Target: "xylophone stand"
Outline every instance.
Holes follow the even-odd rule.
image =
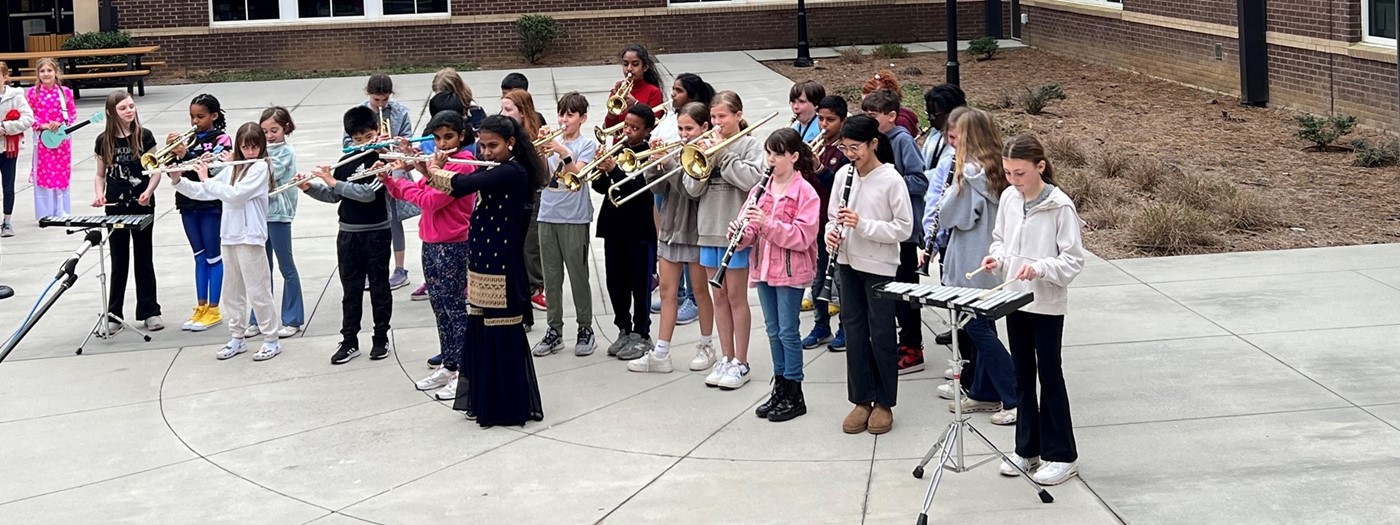
[[[922,479],[927,465],[937,453],[940,458],[940,463],[929,484],[917,525],[927,525],[928,514],[945,469],[960,473],[969,471],[990,461],[1000,460],[1010,464],[1009,458],[984,435],[970,423],[970,417],[961,413],[961,405],[965,397],[960,386],[961,367],[968,362],[962,358],[957,331],[962,329],[973,316],[949,307],[949,323],[954,333],[952,344],[953,356],[948,362],[954,373],[953,403],[955,417],[941,437],[927,452],[913,472],[915,478]],[[975,436],[995,455],[971,465],[967,465],[964,450],[964,430]],[[1029,473],[1018,467],[1019,476],[1030,484],[1044,504],[1053,502],[1053,496],[1031,478]],[[953,447],[957,448],[956,457],[952,451]]]
[[[97,245],[99,253],[98,275],[101,285],[101,310],[93,327],[76,350],[76,355],[82,355],[84,348],[93,336],[106,340],[116,336],[120,330],[114,332],[109,330],[107,324],[108,320],[117,322],[141,335],[146,343],[151,340],[151,336],[127,320],[109,313],[109,298],[107,284],[107,276],[105,254],[105,245],[113,230],[109,227],[105,229],[107,233]],[[78,230],[70,230],[69,233],[86,230],[90,228],[83,228]]]

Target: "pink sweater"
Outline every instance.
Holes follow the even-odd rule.
[[[393,197],[413,203],[421,209],[419,230],[421,241],[431,243],[465,242],[468,238],[470,217],[474,209],[475,194],[458,199],[427,185],[427,178],[423,178],[416,182],[391,176],[385,186]],[[444,169],[459,173],[471,173],[476,167],[471,165],[448,163]],[[470,151],[462,151],[453,155],[453,158],[475,160]]]
[[[810,286],[815,277],[819,228],[818,224],[821,207],[820,198],[813,186],[798,173],[794,173],[793,178],[785,194],[776,198],[766,191],[756,205],[768,215],[764,224],[750,224],[745,230],[738,247],[758,246],[751,254],[749,280],[751,287],[762,281],[770,286],[779,286],[803,288]],[[759,189],[755,187],[750,193],[749,197]]]

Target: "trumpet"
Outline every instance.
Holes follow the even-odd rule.
[[[931,122],[930,124],[921,129],[919,135],[915,137],[915,142],[917,142],[921,139],[929,135],[934,128],[934,126]]]
[[[344,147],[341,153],[353,153],[371,150],[389,148],[398,145],[398,138],[384,141]],[[435,139],[430,135],[426,135],[405,139],[409,142],[414,144]]]
[[[711,287],[718,288],[723,287],[728,267],[742,237],[744,231],[750,223],[747,217],[747,211],[749,207],[757,205],[766,191],[774,169],[769,166],[758,183],[757,189],[750,198],[746,200],[740,210],[739,224],[733,235],[730,237],[728,245],[721,259],[718,270],[708,283]]]
[[[561,126],[559,129],[552,131],[548,134],[535,139],[532,143],[537,150],[548,144],[564,134],[565,129]]]
[[[409,162],[428,162],[432,160],[433,155],[409,155],[398,153],[389,152],[378,155],[380,160],[391,161],[396,161],[401,160]],[[500,164],[496,162],[468,159],[449,158],[445,161],[450,164],[460,164],[484,167],[494,167]],[[446,150],[450,152],[453,150]]]
[[[184,132],[174,141],[167,144],[154,152],[148,152],[142,155],[140,159],[142,166],[147,170],[153,170],[169,164],[175,161],[174,152],[177,146],[182,145],[187,149],[193,146],[197,139],[197,128],[193,127]]]
[[[715,156],[734,141],[752,132],[777,116],[779,112],[773,112],[755,124],[707,149],[702,150],[697,144],[687,144],[681,154],[681,163],[688,175],[697,180],[704,180],[708,179]]]
[[[159,167],[152,169],[144,170],[143,174],[151,175],[172,172],[180,172],[193,170],[201,163],[208,162],[208,156],[202,156],[196,159],[182,163]],[[264,159],[246,159],[224,162],[210,162],[206,165],[210,170],[219,169],[225,167],[250,164],[266,160]]]
[[[274,196],[289,189],[294,188],[311,181],[315,179],[315,175],[308,173],[298,173],[287,183],[276,187],[269,191],[268,196]]]
[[[626,98],[630,95],[633,85],[632,75],[629,73],[609,97],[606,102],[606,107],[609,114],[615,116],[623,114],[627,108]]]
[[[603,144],[608,144],[611,138],[615,136],[621,129],[626,122],[618,122],[617,124],[604,128],[595,126],[595,137],[598,143]]]
[[[814,139],[810,142],[806,144],[812,152],[814,156],[819,156],[825,146],[825,135],[823,134]]]
[[[616,197],[616,192],[629,180],[637,176],[644,176],[646,171],[671,159],[683,151],[684,146],[712,136],[713,130],[709,130],[692,140],[675,142],[661,146],[658,150],[667,150],[666,154],[630,171],[627,177],[609,187],[608,192],[608,198],[616,208],[637,196],[645,193],[684,168],[678,166],[645,185],[633,193],[621,198]],[[674,149],[680,145],[682,149]]]
[[[590,183],[597,178],[605,174],[596,167],[604,160],[618,154],[624,147],[624,143],[618,142],[587,164],[577,173],[561,172],[560,180],[566,190],[571,192],[580,191],[585,185]]]
[[[664,144],[652,149],[637,154],[630,149],[623,149],[617,156],[617,164],[625,172],[629,173],[629,178],[636,175],[641,169],[640,161],[651,157],[658,154],[668,153],[676,148],[685,145],[680,140],[675,142]]]

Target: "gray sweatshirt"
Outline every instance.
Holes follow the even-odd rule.
[[[684,180],[683,184],[688,194],[699,201],[698,216],[699,246],[724,247],[728,246],[728,224],[737,218],[750,189],[757,184],[766,169],[765,153],[761,142],[748,134],[738,139],[717,155],[713,165],[718,167],[704,183],[687,176],[680,175]]]
[[[670,175],[666,180],[652,187],[651,192],[656,195],[662,195],[664,199],[659,214],[659,224],[658,241],[668,244],[697,246],[699,239],[697,213],[700,203],[689,195],[682,180],[689,177],[682,172]],[[647,170],[645,177],[649,184],[661,176],[679,167],[679,162],[673,159]],[[647,198],[649,195],[635,198]]]
[[[316,200],[329,203],[339,203],[344,199],[364,203],[371,203],[375,201],[377,192],[385,191],[382,183],[375,179],[370,179],[368,183],[338,181],[333,189],[318,182],[313,182],[306,191],[307,195]],[[339,222],[339,230],[347,232],[359,232],[389,229],[390,225],[388,220],[371,224],[364,224],[348,223],[343,220]],[[386,208],[392,205],[386,197]]]
[[[1000,284],[996,276],[985,272],[979,273],[969,280],[964,275],[981,266],[981,262],[988,254],[991,243],[1000,201],[999,196],[991,194],[988,188],[985,171],[975,164],[968,163],[964,165],[964,179],[960,184],[950,185],[944,193],[939,214],[940,227],[951,231],[943,261],[942,284],[948,286],[983,288],[992,288]]]

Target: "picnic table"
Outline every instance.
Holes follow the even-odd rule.
[[[42,58],[52,58],[58,61],[62,70],[64,83],[73,90],[75,99],[80,97],[80,86],[85,81],[114,80],[125,84],[127,92],[144,96],[144,80],[151,72],[149,66],[164,65],[164,62],[143,61],[143,56],[159,51],[160,46],[140,46],[136,47],[0,53],[0,61],[28,61],[35,63]],[[97,57],[119,57],[126,56],[126,63],[78,64],[79,59]],[[21,73],[28,73],[9,77],[14,81],[34,83],[38,80],[32,67],[14,69]]]

